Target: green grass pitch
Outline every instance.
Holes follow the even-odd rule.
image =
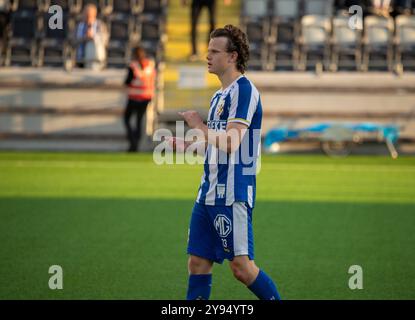
[[[154,165],[151,155],[0,152],[0,299],[184,299],[187,285],[186,246],[189,219],[202,172],[201,165]],[[394,160],[382,156],[372,157],[354,156],[343,159],[331,159],[324,156],[263,156],[261,173],[258,177],[257,205],[253,212],[256,262],[276,281],[283,299],[415,299],[415,157],[404,157]],[[215,265],[211,299],[256,299],[243,285],[234,280],[226,262],[222,265]],[[348,286],[349,277],[348,270],[351,265],[360,265],[363,269],[363,290],[351,290]],[[47,271],[52,264],[63,267],[63,290],[51,290],[48,286],[50,275]]]

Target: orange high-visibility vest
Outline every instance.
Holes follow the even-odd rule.
[[[128,98],[131,100],[136,100],[140,101],[145,100],[150,100],[153,98],[155,89],[155,76],[156,74],[154,64],[151,60],[145,59],[143,62],[143,69],[138,62],[134,61],[130,63],[130,67],[133,71],[134,77],[130,84],[129,83]]]

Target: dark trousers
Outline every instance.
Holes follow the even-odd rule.
[[[192,50],[192,54],[197,54],[197,45],[196,40],[197,26],[201,11],[205,5],[208,9],[209,13],[209,17],[210,31],[208,37],[208,43],[210,38],[210,33],[215,29],[216,21],[216,0],[193,0],[191,7],[191,34]]]
[[[124,123],[126,128],[127,134],[127,138],[129,142],[129,147],[128,151],[132,152],[134,151],[138,151],[138,144],[141,138],[142,126],[141,127],[143,117],[146,111],[148,104],[150,100],[137,101],[133,100],[128,100],[127,106],[126,106],[124,114]],[[136,116],[135,122],[136,126],[134,128],[131,124],[131,119],[135,114]]]

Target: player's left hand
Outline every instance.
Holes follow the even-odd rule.
[[[200,127],[203,123],[203,121],[197,111],[186,111],[184,112],[179,112],[179,115],[181,115],[191,129]]]
[[[189,144],[183,139],[175,137],[166,137],[166,140],[168,144],[173,150],[174,151],[181,152],[185,152]]]

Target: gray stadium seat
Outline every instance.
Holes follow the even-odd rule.
[[[346,67],[360,70],[361,66],[361,31],[358,29],[351,29],[348,24],[349,22],[349,17],[340,15],[333,18],[332,54],[332,72],[339,68]]]
[[[242,3],[242,23],[244,27],[248,37],[249,41],[257,42],[262,41],[269,36],[269,17],[268,0],[247,0]]]
[[[268,0],[246,0],[242,2],[242,12],[243,16],[256,17],[263,17],[267,15],[268,14],[269,6]]]
[[[247,35],[250,45],[250,58],[249,69],[266,69],[268,62],[268,50],[269,52],[268,44],[270,33],[269,0],[247,0],[242,2],[241,23],[242,29]]]
[[[395,60],[397,64],[401,64],[402,68],[405,69],[405,68],[412,69],[415,67],[415,15],[400,15],[395,18],[396,28],[396,56]]]
[[[271,24],[270,41],[271,45],[269,57],[270,57],[269,64],[271,69],[276,70],[274,69],[286,68],[295,69],[298,59],[298,48],[297,39],[299,35],[300,25],[299,26],[300,8],[301,0],[272,0],[272,13]]]
[[[316,15],[330,17],[333,15],[334,5],[334,0],[305,0],[304,3],[304,10],[303,14],[306,15]]]
[[[367,16],[364,20],[364,48],[362,66],[363,70],[368,70],[373,67],[377,69],[379,68],[384,69],[385,67],[390,71],[392,70],[393,54],[393,43],[394,23],[392,18],[387,18],[376,16]]]
[[[327,70],[329,67],[330,40],[331,26],[331,21],[329,17],[314,15],[303,16],[301,20],[300,55],[299,70],[306,70],[309,66],[318,69],[324,66]]]

